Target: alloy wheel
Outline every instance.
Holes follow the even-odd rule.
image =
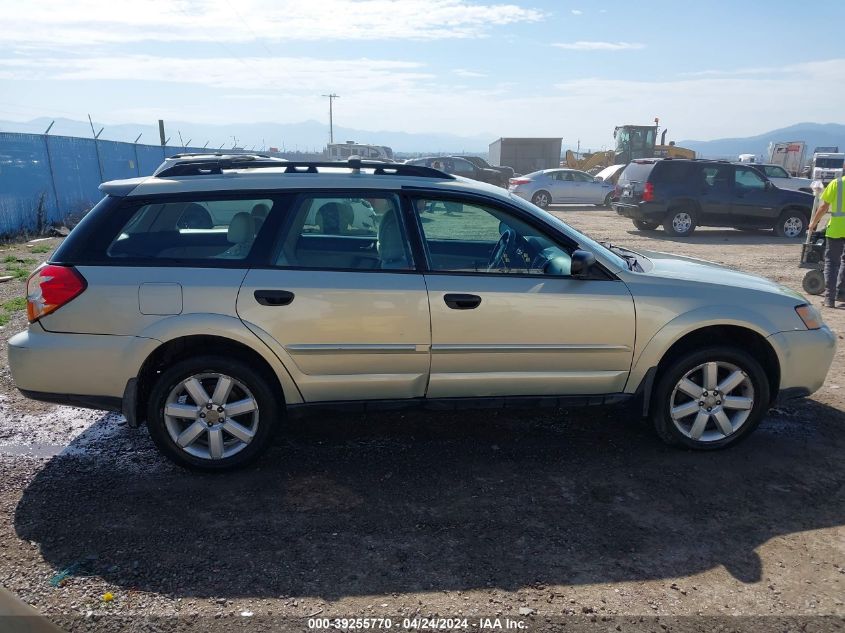
[[[547,194],[542,192],[534,195],[534,204],[541,208],[545,208],[550,204],[550,200]]]
[[[678,212],[672,219],[672,225],[675,231],[680,234],[688,233],[692,225],[692,218],[687,212]]]
[[[220,460],[233,456],[245,448],[254,438],[258,429],[259,409],[257,400],[248,388],[238,380],[221,373],[200,373],[184,379],[171,390],[165,402],[164,419],[167,432],[175,444],[192,456],[209,460]]]
[[[802,218],[795,216],[790,216],[783,222],[783,233],[785,237],[793,238],[800,236],[804,228],[804,222]]]
[[[754,406],[754,387],[747,373],[735,365],[720,361],[711,361],[699,365],[686,373],[677,383],[670,397],[670,416],[677,429],[688,438],[705,443],[721,440],[736,433],[749,417]]]

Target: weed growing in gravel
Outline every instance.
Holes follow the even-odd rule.
[[[2,306],[5,310],[9,312],[13,312],[27,309],[26,308],[26,298],[22,297],[18,297],[7,301],[2,304]]]
[[[26,279],[29,275],[30,271],[26,269],[15,267],[6,267],[6,274],[11,275],[17,279]]]
[[[0,313],[0,327],[4,326],[8,324],[10,319],[9,315],[4,313]]]
[[[41,244],[34,246],[30,251],[35,254],[40,254],[47,253],[53,250],[51,245]]]

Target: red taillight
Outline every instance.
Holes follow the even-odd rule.
[[[48,264],[36,269],[27,281],[27,309],[29,321],[33,322],[63,306],[83,292],[87,286],[87,282],[75,268]]]
[[[513,186],[522,185],[527,184],[531,182],[531,178],[513,178],[509,179],[509,184]]]
[[[654,188],[653,183],[649,181],[645,183],[642,196],[642,201],[648,202],[654,200]]]

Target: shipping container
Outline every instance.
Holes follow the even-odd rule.
[[[490,164],[497,166],[505,166],[513,168],[516,174],[525,174],[540,170],[560,167],[562,138],[500,138],[489,145]]]

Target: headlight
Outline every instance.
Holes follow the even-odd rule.
[[[822,318],[817,309],[812,306],[807,304],[803,304],[795,307],[796,312],[808,330],[820,329],[823,324]]]

